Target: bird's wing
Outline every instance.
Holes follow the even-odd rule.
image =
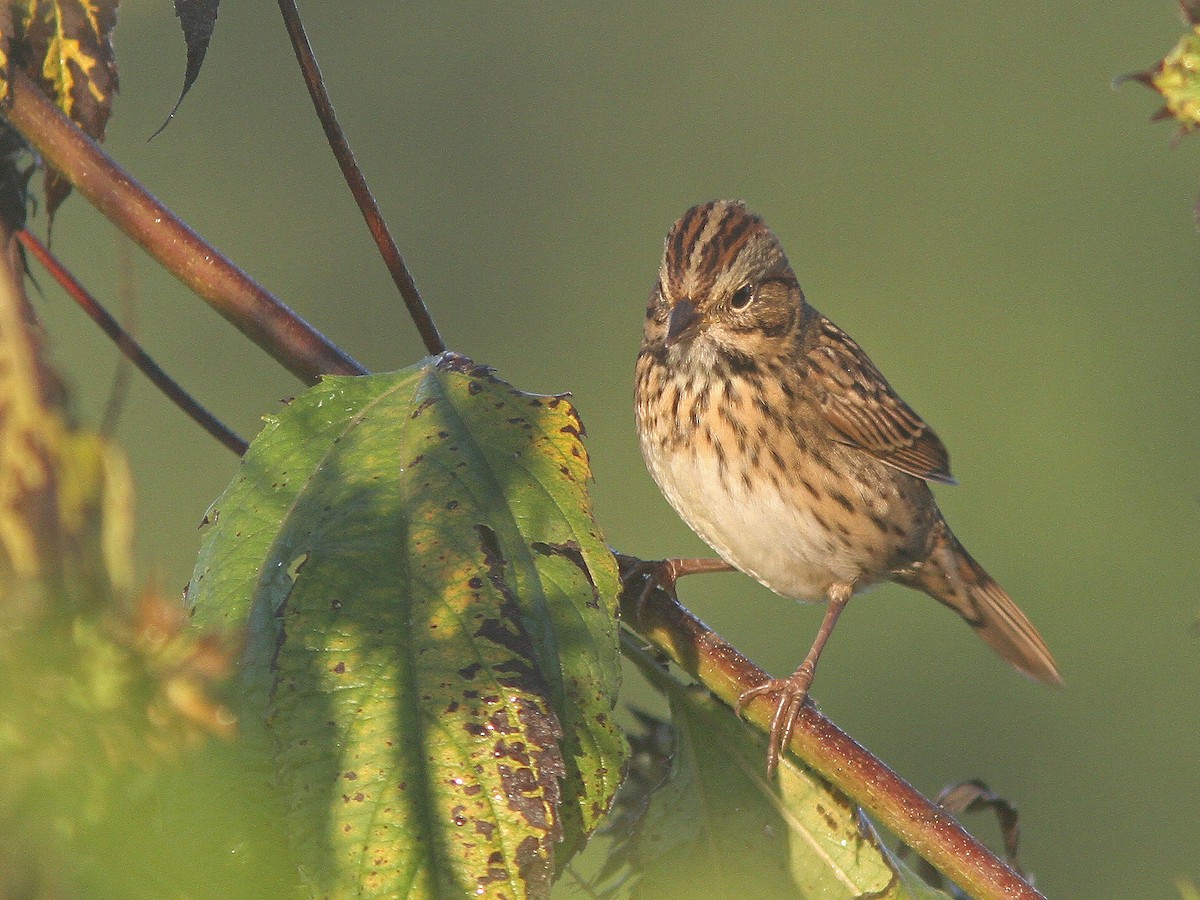
[[[950,484],[957,483],[950,472],[948,452],[932,428],[898,396],[861,348],[835,324],[822,316],[812,325],[818,335],[805,355],[809,381],[825,418],[835,430],[839,441],[864,451],[885,464],[922,479]]]

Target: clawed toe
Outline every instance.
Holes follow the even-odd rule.
[[[735,715],[740,716],[746,705],[753,699],[759,696],[783,690],[786,686],[786,681],[782,679],[769,679],[743,692],[736,700],[734,706]]]
[[[646,604],[651,594],[657,589],[664,591],[673,601],[678,602],[675,585],[677,577],[671,560],[640,560],[622,577],[622,592],[628,591],[641,579],[642,584],[634,605],[636,621],[641,621],[644,615]]]
[[[808,697],[808,692],[812,679],[812,672],[802,668],[787,679],[770,679],[742,693],[734,704],[735,713],[739,715],[747,703],[760,695],[777,694],[778,698],[769,731],[767,770],[770,776],[776,770],[781,752],[789,743],[797,720]]]
[[[729,571],[731,567],[723,561],[714,559],[669,558],[661,560],[639,560],[633,563],[622,576],[622,591],[626,592],[640,579],[645,580],[634,606],[638,622],[642,619],[647,601],[654,590],[660,589],[666,593],[671,600],[677,603],[676,584],[678,578],[692,574]]]

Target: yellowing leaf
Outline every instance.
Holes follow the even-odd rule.
[[[1200,18],[1197,14],[1197,5],[1191,0],[1181,0],[1181,8],[1193,29],[1182,36],[1174,48],[1155,66],[1145,71],[1131,74],[1124,78],[1135,80],[1158,92],[1164,98],[1164,105],[1154,116],[1155,120],[1170,118],[1180,122],[1179,134],[1184,135],[1200,125]]]
[[[250,628],[242,663],[243,727],[263,726],[285,815],[307,881],[322,894],[545,897],[556,871],[598,823],[610,805],[624,762],[625,744],[611,717],[619,681],[616,629],[617,567],[591,516],[588,463],[579,420],[567,399],[523,394],[463,357],[447,354],[397,373],[324,379],[269,422],[245,456],[239,474],[210,512],[211,524],[189,590],[198,626]]]
[[[25,60],[29,72],[64,112],[92,138],[102,141],[118,84],[118,76],[112,40],[118,0],[25,0],[19,25],[10,14],[8,20],[0,19],[0,50],[4,54],[0,69],[0,100],[8,97],[10,67],[12,58]],[[48,214],[51,218],[70,190],[70,185],[59,172],[47,168],[45,188]]]

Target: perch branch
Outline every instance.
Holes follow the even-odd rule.
[[[445,351],[446,347],[405,263],[340,126],[294,0],[279,0],[279,4],[303,77],[324,132],[345,179],[400,294],[429,354],[436,355]]]
[[[194,292],[300,379],[312,385],[323,374],[365,374],[366,369],[336,346],[194,232],[102,151],[100,147],[64,116],[23,71],[15,67],[12,72],[12,106],[4,115],[47,161],[59,169],[89,202]]]
[[[241,456],[248,446],[246,441],[230,429],[172,379],[117,321],[60,262],[39,239],[26,229],[16,233],[17,239],[41,264],[68,294],[117,346],[122,353],[164,394],[185,413],[226,447]]]
[[[809,700],[796,723],[788,750],[871,814],[943,874],[977,900],[1044,900],[1043,896],[963,828],[951,815],[939,808],[820,713]],[[635,624],[638,633],[671,658],[679,667],[731,706],[741,694],[769,677],[678,603],[657,589],[639,604],[642,582],[633,578],[621,601],[624,620]],[[744,710],[744,718],[763,731],[768,731],[774,707],[769,696],[753,699]],[[617,554],[623,576],[629,573],[642,561]]]

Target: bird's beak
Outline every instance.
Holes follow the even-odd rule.
[[[696,328],[700,321],[700,315],[694,304],[689,299],[681,299],[674,304],[669,315],[667,333],[665,340],[665,346],[669,348],[680,341],[683,337]]]

